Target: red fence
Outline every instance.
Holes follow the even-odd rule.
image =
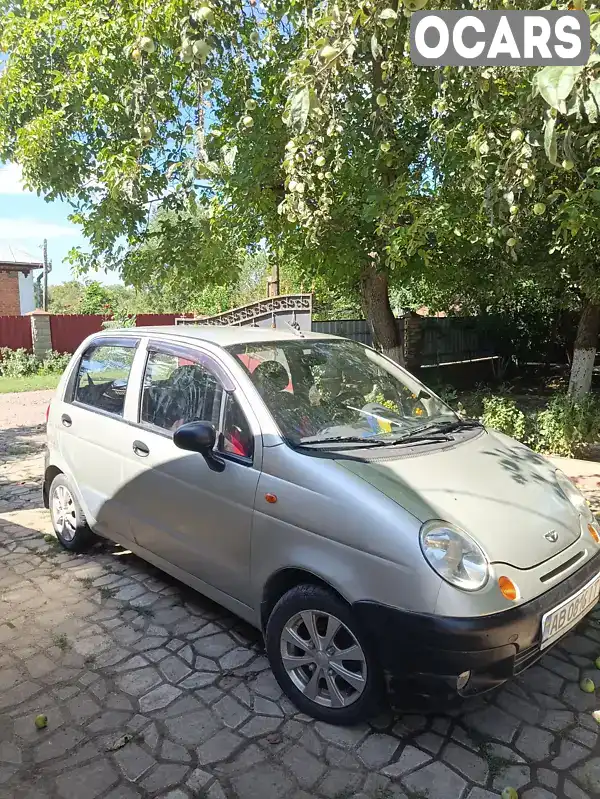
[[[74,352],[86,337],[102,329],[102,322],[108,318],[100,315],[51,315],[50,320],[52,343],[53,350],[60,352]],[[173,314],[139,314],[136,318],[136,326],[172,325],[179,315]]]
[[[28,350],[32,350],[31,324],[29,316],[0,316],[0,347],[8,347],[12,349],[24,348]]]
[[[84,339],[88,336],[101,330],[106,317],[99,315],[50,315],[50,321],[52,349],[58,352],[74,352]]]
[[[92,315],[58,314],[49,316],[52,345],[53,350],[59,352],[74,352],[83,340],[88,336],[102,330],[102,323],[108,318],[101,315]],[[28,350],[32,350],[31,321],[30,316],[0,316],[0,347],[8,347],[12,349],[23,347]],[[141,314],[136,317],[136,326],[172,325],[179,314]]]

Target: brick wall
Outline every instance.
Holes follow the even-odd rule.
[[[0,271],[0,315],[8,316],[9,315],[21,315],[20,307],[18,273],[17,271]]]

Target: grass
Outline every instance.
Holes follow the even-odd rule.
[[[62,374],[47,374],[45,375],[31,375],[20,377],[0,377],[0,394],[50,389],[56,388]]]
[[[70,643],[66,634],[64,632],[59,634],[55,634],[52,636],[53,642],[60,650],[64,652],[70,649],[71,647]]]

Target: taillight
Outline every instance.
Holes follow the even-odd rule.
[[[46,424],[48,423],[50,408],[50,404],[48,404],[45,416]]]

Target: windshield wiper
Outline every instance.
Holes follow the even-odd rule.
[[[383,443],[394,445],[417,442],[422,443],[432,443],[450,441],[454,440],[453,436],[441,433],[427,433],[415,432],[388,440]]]
[[[467,429],[482,428],[483,424],[479,420],[473,419],[458,419],[458,418],[451,421],[437,422],[418,428],[414,433],[418,433],[430,430],[434,430],[441,433],[448,433],[460,430]]]
[[[329,443],[356,443],[365,446],[384,446],[387,442],[377,438],[365,438],[357,436],[337,436],[333,437],[321,438],[312,437],[308,439],[300,441],[296,446],[302,446],[300,447]]]

